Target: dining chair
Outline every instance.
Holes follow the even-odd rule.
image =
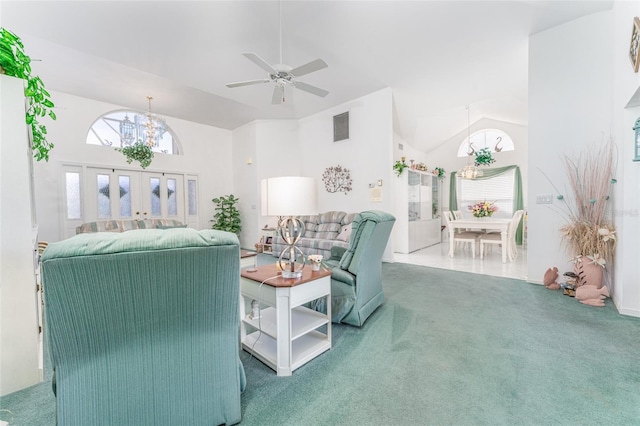
[[[476,236],[478,236],[485,233],[485,231],[481,230],[477,230],[465,228],[465,229],[460,228],[459,227],[458,232],[466,232],[476,234]],[[453,216],[456,220],[460,220],[464,219],[464,218],[461,211],[460,210],[456,210],[452,212]]]
[[[515,239],[517,228],[524,212],[523,210],[518,210],[513,215],[507,231],[507,245],[506,250],[510,261],[514,260],[517,254],[517,251]],[[500,245],[502,241],[501,233],[488,233],[480,236],[478,240],[480,247],[480,258],[484,259],[485,244],[491,244]]]
[[[471,244],[472,257],[475,258],[476,248],[477,243],[478,239],[478,235],[476,232],[466,231],[460,232],[454,232],[454,239],[453,243],[457,246],[458,243],[462,243],[466,245],[467,243]],[[450,211],[445,211],[444,214],[446,224],[451,230],[451,226],[450,222],[454,220],[454,214]]]

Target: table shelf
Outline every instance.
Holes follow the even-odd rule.
[[[295,340],[309,332],[318,328],[323,325],[327,324],[329,321],[326,315],[301,306],[292,309],[291,316],[292,325],[291,328],[291,341]],[[258,319],[252,319],[247,315],[243,320],[244,323],[256,329],[261,329],[263,333],[273,338],[277,338],[276,316],[276,310],[272,307],[267,307],[260,310],[262,318]]]

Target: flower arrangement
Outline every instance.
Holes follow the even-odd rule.
[[[556,198],[560,201],[562,206],[560,213],[567,223],[559,229],[563,238],[563,243],[575,260],[583,256],[604,268],[607,263],[612,262],[614,258],[616,241],[615,229],[611,217],[610,195],[611,185],[617,183],[616,179],[612,178],[614,172],[613,153],[613,145],[610,141],[599,148],[592,148],[576,158],[569,156],[565,156],[564,161],[571,191],[573,197],[565,197],[554,187],[559,193]]]
[[[154,154],[151,148],[148,144],[139,141],[131,145],[121,148],[114,148],[118,151],[121,152],[125,155],[127,163],[131,164],[134,160],[139,162],[143,170],[150,165],[153,158]]]
[[[415,170],[423,171],[427,171],[428,169],[426,164],[422,162],[415,164]]]
[[[444,169],[440,167],[435,167],[434,171],[433,172],[438,178],[442,179],[446,173]]]
[[[481,217],[490,217],[494,212],[498,210],[498,207],[492,202],[483,201],[479,201],[473,205],[469,205],[468,208],[472,213],[473,216],[478,218]]]
[[[323,262],[323,255],[315,254],[307,256],[307,259],[311,262],[313,271],[314,270],[319,270]]]

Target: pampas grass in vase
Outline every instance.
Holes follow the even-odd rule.
[[[563,208],[561,212],[567,223],[560,228],[563,238],[563,243],[572,256],[577,269],[588,270],[587,265],[597,265],[603,269],[607,263],[611,264],[614,260],[616,242],[615,229],[612,219],[611,202],[611,187],[616,181],[613,177],[615,172],[614,168],[613,143],[609,141],[596,148],[589,149],[576,157],[566,156],[564,158],[571,196],[558,195],[558,199],[562,202]]]

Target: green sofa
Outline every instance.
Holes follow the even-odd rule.
[[[49,244],[42,257],[42,276],[45,289],[45,331],[54,373],[58,425],[205,425],[234,424],[241,421],[240,395],[245,385],[244,369],[239,358],[239,290],[240,252],[238,238],[233,234],[215,230],[171,229],[142,229],[120,233],[104,232],[79,234],[67,240]]]
[[[362,326],[370,315],[384,302],[384,295],[382,287],[382,256],[386,247],[395,219],[392,215],[381,211],[363,211],[355,216],[352,223],[352,231],[348,248],[336,246],[331,250],[332,254],[327,263],[332,267],[331,285],[332,313],[332,322],[350,324],[356,326]],[[316,309],[325,313],[324,298],[314,302]]]

